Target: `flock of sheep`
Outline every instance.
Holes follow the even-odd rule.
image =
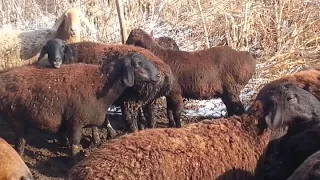
[[[17,138],[15,150],[5,141],[0,138],[0,179],[16,179],[33,180],[32,174],[20,156],[23,156],[29,128],[35,128],[46,133],[56,133],[58,140],[70,145],[70,162],[74,165],[64,177],[69,180],[94,179],[224,179],[232,180],[241,179],[303,180],[320,179],[320,133],[320,68],[308,68],[294,74],[289,74],[267,84],[261,89],[249,109],[245,109],[239,97],[241,91],[251,78],[256,68],[256,61],[249,52],[234,50],[226,46],[221,46],[193,52],[180,51],[173,39],[166,37],[154,38],[141,29],[133,29],[130,33],[125,45],[107,44],[81,40],[80,35],[82,19],[91,30],[95,30],[77,8],[71,8],[64,12],[52,29],[22,32],[16,31],[1,33],[5,46],[1,47],[0,74],[0,118],[12,126]],[[199,100],[217,98],[221,98],[227,108],[228,116],[218,119],[206,120],[181,127],[180,114],[184,107],[183,98]],[[101,144],[97,129],[105,122],[109,137],[114,137],[116,133],[106,116],[107,110],[112,105],[120,106],[124,120],[130,133]],[[157,98],[166,97],[169,128],[155,128],[154,106]],[[92,142],[99,146],[87,157],[79,161],[78,158],[83,128],[92,128]],[[147,129],[141,131],[141,110],[145,117]],[[45,54],[49,63],[45,63]]]

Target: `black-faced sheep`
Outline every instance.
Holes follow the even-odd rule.
[[[319,180],[320,178],[320,151],[317,151],[317,152],[308,157],[294,172],[287,180]]]
[[[11,145],[1,138],[0,139],[0,179],[3,180],[33,180],[32,174],[27,166],[16,151],[11,146]]]
[[[270,131],[268,125],[273,128],[279,125],[275,122],[282,121],[284,116],[280,115],[277,110],[279,104],[289,103],[286,97],[282,99],[284,86],[279,84],[275,89],[274,100],[271,106],[275,108],[264,113],[258,108],[256,113],[251,115],[233,116],[216,120],[206,120],[178,129],[152,129],[126,135],[102,145],[79,163],[69,172],[66,178],[67,180],[80,179],[97,179],[101,178],[114,179],[192,179],[215,179],[219,177],[221,179],[251,179],[254,172],[260,167],[260,163],[263,162],[263,153],[269,141]],[[312,110],[304,109],[297,113],[292,114],[287,117],[293,120],[309,113]],[[310,99],[303,98],[300,103],[307,105]]]
[[[261,109],[265,109],[267,111],[268,108],[270,108],[268,102],[271,101],[271,95],[273,92],[273,88],[278,85],[281,84],[292,84],[309,92],[315,96],[320,100],[320,71],[316,69],[311,68],[307,68],[309,69],[302,70],[296,73],[286,75],[267,84],[262,87],[256,97],[252,105],[248,110],[248,114],[253,113],[252,110],[256,110],[255,109],[260,106]],[[278,138],[282,136],[286,133],[286,129],[278,129],[280,130],[273,131],[272,139]]]
[[[80,64],[64,65],[59,69],[37,68],[34,66],[27,66],[15,69],[5,73],[0,74],[0,80],[2,84],[0,87],[0,116],[11,124],[17,136],[17,143],[16,148],[19,154],[23,155],[27,134],[27,129],[31,126],[46,132],[56,133],[62,128],[66,129],[71,148],[71,156],[73,157],[78,153],[81,136],[82,128],[86,127],[99,126],[104,122],[107,110],[112,103],[124,92],[127,87],[130,87],[137,83],[147,83],[154,84],[160,82],[159,72],[154,65],[138,54],[131,53],[119,59],[115,59],[107,65],[102,67],[100,71],[97,65]],[[107,127],[109,131],[113,129],[109,123]]]
[[[272,180],[281,179],[286,179],[303,160],[310,155],[307,150],[316,149],[320,148],[317,144],[316,138],[314,138],[315,132],[320,130],[309,130],[309,129],[320,125],[320,103],[318,99],[310,93],[292,84],[276,84],[272,85],[268,85],[268,92],[266,89],[262,88],[264,92],[264,99],[261,95],[259,102],[252,105],[250,114],[253,115],[260,112],[272,112],[274,113],[265,114],[267,125],[273,129],[288,127],[287,133],[279,140],[274,140],[269,143],[274,142],[276,144],[268,145],[266,152],[266,156],[261,169],[256,175],[261,179],[274,179]],[[279,91],[278,87],[282,87]],[[294,149],[298,150],[295,153]],[[277,102],[283,102],[281,103],[275,103]]]
[[[80,42],[80,35],[81,27],[80,20],[82,20],[92,31],[96,31],[85,17],[81,14],[80,10],[74,8],[70,8],[63,13],[58,19],[52,29],[40,30],[25,31],[17,30],[7,30],[5,29],[0,31],[0,38],[1,42],[0,53],[0,72],[6,71],[13,68],[31,64],[36,61],[41,48],[45,45],[48,40],[55,38],[59,38],[64,40],[68,42]]]
[[[133,29],[130,33],[128,38],[125,44],[131,44],[136,46],[140,46],[149,50],[159,57],[165,62],[169,64],[182,89],[183,97],[194,99],[208,99],[221,97],[227,108],[228,115],[242,115],[245,111],[240,99],[240,91],[248,82],[255,70],[256,65],[256,61],[249,52],[239,51],[234,50],[226,46],[221,46],[194,52],[190,52],[166,49],[157,44],[151,36],[141,29]]]
[[[155,123],[153,118],[152,105],[155,99],[166,95],[167,103],[167,111],[170,127],[181,127],[180,116],[183,106],[183,102],[181,94],[181,90],[169,66],[149,51],[142,48],[125,45],[112,45],[90,42],[82,42],[67,44],[58,39],[54,39],[47,42],[40,53],[39,60],[46,54],[48,54],[50,64],[55,68],[59,68],[62,63],[74,63],[103,64],[107,64],[115,58],[127,53],[134,52],[146,57],[149,61],[153,63],[160,72],[161,76],[161,82],[155,85],[142,83],[137,83],[132,87],[126,90],[114,104],[121,107],[124,119],[128,122],[131,131],[138,131],[137,122],[137,118],[140,107],[144,106],[145,114],[148,123],[148,127],[153,127]]]

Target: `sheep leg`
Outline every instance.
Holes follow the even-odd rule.
[[[233,93],[229,93],[231,92],[226,90],[223,92],[222,99],[223,103],[225,104],[227,109],[228,115],[229,116],[238,115],[238,116],[243,114],[244,112],[245,114],[245,110],[241,101],[239,97],[240,95],[240,91],[238,94],[237,91],[230,91]]]
[[[180,115],[183,108],[183,100],[180,94],[174,94],[172,93],[168,96],[166,96],[167,106],[167,117],[169,120],[169,127],[173,127],[180,128],[181,126],[181,124]]]
[[[108,118],[106,118],[106,126],[108,134],[108,135],[110,138],[114,138],[117,134],[113,127],[112,126]]]
[[[92,132],[92,141],[94,145],[93,146],[99,145],[101,142],[98,131],[98,128],[97,127],[93,127],[91,128]]]
[[[138,113],[138,120],[137,118],[138,122],[138,128],[139,130],[143,130],[145,126],[144,120],[142,116],[142,108],[139,108]]]
[[[18,124],[14,124],[13,127],[14,130],[16,135],[17,141],[16,139],[16,144],[15,148],[19,155],[22,157],[24,153],[26,141],[27,137],[28,139],[28,135],[27,131],[28,131],[27,127],[24,123],[20,123]]]
[[[152,100],[152,102],[147,104],[142,107],[144,115],[146,119],[146,124],[147,128],[154,128],[156,123],[154,119],[154,116],[153,109],[154,111],[153,104],[154,106],[153,102]]]
[[[74,125],[68,132],[69,141],[70,143],[70,153],[71,161],[69,162],[73,163],[75,162],[77,158],[80,151],[80,142],[82,135],[82,127],[77,125]]]
[[[121,106],[122,116],[127,123],[129,131],[131,132],[135,132],[138,131],[137,118],[138,114],[139,106],[137,103],[129,102],[124,102]]]

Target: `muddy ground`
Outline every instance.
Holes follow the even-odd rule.
[[[57,141],[57,137],[55,135],[51,134],[42,133],[34,129],[29,129],[29,135],[23,159],[34,175],[35,179],[47,180],[58,180],[63,179],[64,176],[71,167],[68,164],[68,154],[69,150],[67,146],[63,146]],[[15,135],[10,127],[5,122],[0,120],[0,136],[12,145],[14,145],[15,139]],[[90,146],[91,133],[90,129],[85,129],[82,137],[81,144],[84,149],[81,153],[82,158],[90,154],[94,147]],[[119,135],[125,134],[125,123],[118,114],[109,114],[108,116],[113,126],[117,131]],[[160,106],[156,108],[155,115],[157,122],[156,127],[167,127],[168,123],[166,116],[165,106]],[[182,115],[181,118],[183,124],[187,124],[193,122],[197,122],[205,118],[203,117],[186,117]],[[106,129],[100,127],[99,131],[101,139],[104,142],[108,141],[106,135]]]

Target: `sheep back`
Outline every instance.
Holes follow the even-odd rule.
[[[16,179],[14,180],[22,179],[23,176],[26,180],[32,180],[32,175],[29,169],[25,163],[21,158],[17,152],[12,148],[10,144],[7,143],[4,139],[0,138],[0,150],[1,148],[0,155],[0,179],[3,180]]]
[[[135,44],[149,50],[164,61],[169,64],[183,91],[183,97],[194,99],[209,99],[221,97],[223,93],[227,92],[232,96],[239,96],[241,90],[248,82],[255,70],[256,65],[256,61],[250,53],[245,51],[237,51],[227,46],[219,46],[193,52],[181,51],[163,48],[147,33],[140,29],[135,29],[130,32],[126,44]]]
[[[0,73],[14,68],[19,67],[26,65],[31,64],[36,61],[42,47],[45,45],[46,41],[53,37],[54,32],[50,30],[34,30],[30,31],[8,30],[2,30],[0,33],[1,44],[0,49],[0,58],[1,56],[0,65]]]
[[[76,64],[63,66],[59,69],[39,68],[32,66],[27,66],[19,68],[0,74],[0,80],[2,84],[0,87],[0,116],[4,117],[11,123],[16,124],[12,121],[18,121],[17,124],[23,124],[27,120],[28,124],[37,127],[46,132],[57,132],[62,123],[62,119],[86,119],[85,123],[90,121],[94,122],[105,118],[105,110],[104,103],[97,100],[96,97],[97,90],[103,86],[103,76],[97,65]]]
[[[119,179],[178,179],[215,179],[227,172],[234,169],[239,169],[250,172],[250,178],[256,167],[258,159],[261,155],[268,142],[270,131],[265,131],[260,135],[253,133],[251,128],[255,127],[256,119],[247,117],[239,117],[235,116],[227,119],[223,118],[217,121],[208,120],[177,129],[151,129],[129,134],[113,140],[101,146],[90,155],[73,168],[69,173],[66,179],[87,179],[106,178],[110,179],[114,178]],[[221,179],[232,179],[237,176],[240,179],[247,179],[247,177],[242,177],[234,171],[231,175]]]
[[[161,46],[168,49],[172,49],[179,50],[179,48],[177,44],[174,40],[175,39],[173,39],[169,37],[164,37],[166,36],[163,37],[155,38],[155,41]]]

